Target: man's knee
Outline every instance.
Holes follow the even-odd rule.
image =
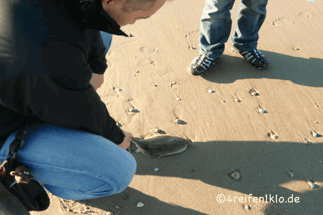
[[[119,193],[126,189],[127,187],[131,182],[135,174],[137,166],[135,158],[129,153],[127,152],[128,153],[127,158],[124,159],[128,160],[120,166],[120,170],[118,172],[118,177],[114,179],[116,180],[115,183],[116,187],[115,188],[115,193]]]

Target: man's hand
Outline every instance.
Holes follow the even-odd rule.
[[[100,74],[92,73],[92,77],[90,81],[90,84],[93,86],[94,90],[98,90],[96,89],[100,88],[104,81],[104,75]]]
[[[24,166],[19,166],[17,167],[16,167],[15,171],[11,171],[10,174],[10,175],[15,177],[16,182],[19,183],[28,184],[30,180],[34,179],[34,177],[30,175],[31,170],[28,168]]]
[[[132,134],[128,132],[122,130],[125,136],[123,142],[120,144],[119,145],[120,147],[126,150],[130,147],[130,140],[132,140]]]

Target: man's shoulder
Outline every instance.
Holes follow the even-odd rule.
[[[50,41],[57,42],[65,42],[67,43],[75,41],[87,39],[84,34],[84,30],[81,25],[75,21],[75,17],[72,19],[73,13],[67,8],[66,8],[63,0],[31,0],[31,4],[20,13],[19,26],[22,26],[22,32],[24,32],[32,42],[36,42],[35,45],[40,44],[35,41],[42,42]]]

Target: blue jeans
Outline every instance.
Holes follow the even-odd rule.
[[[215,58],[221,56],[224,51],[224,43],[228,40],[231,29],[232,23],[230,11],[234,5],[234,0],[207,0],[203,10],[203,14],[201,18],[199,44],[200,42],[200,53]],[[238,9],[237,22],[238,26],[231,38],[233,46],[239,50],[251,50],[257,48],[257,42],[259,38],[258,34],[259,30],[265,19],[266,15],[266,7],[268,0],[241,0],[239,10]]]
[[[107,33],[102,31],[100,31],[100,32],[103,42],[105,49],[105,54],[107,54],[110,48],[112,41],[112,34]]]
[[[67,199],[80,200],[97,198],[122,192],[128,185],[131,181],[136,171],[136,162],[133,156],[127,151],[103,137],[88,132],[75,130],[47,123],[37,123],[28,127],[25,138],[26,142],[17,155],[18,160],[30,168],[35,179],[41,183],[43,183],[45,188],[56,196]],[[14,132],[8,138],[0,151],[0,161],[6,160],[10,143],[14,140],[16,132]]]

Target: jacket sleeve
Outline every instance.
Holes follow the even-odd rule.
[[[90,34],[92,35],[90,35],[92,39],[91,44],[91,49],[88,62],[93,72],[93,73],[100,74],[104,74],[107,68],[106,54],[108,51],[110,47],[112,35],[111,38],[105,38],[107,41],[104,42],[99,31],[95,29],[95,31]]]
[[[85,59],[85,54],[82,49],[74,45],[61,45],[57,44],[42,50],[42,54],[31,53],[33,57],[28,57],[28,62],[25,66],[23,72],[16,76],[7,80],[5,84],[1,84],[0,95],[0,102],[6,107],[27,116],[36,116],[43,121],[56,124],[74,129],[82,129],[102,136],[119,145],[124,140],[124,135],[120,128],[116,126],[116,122],[109,114],[107,108],[89,82],[92,75],[92,71]]]

